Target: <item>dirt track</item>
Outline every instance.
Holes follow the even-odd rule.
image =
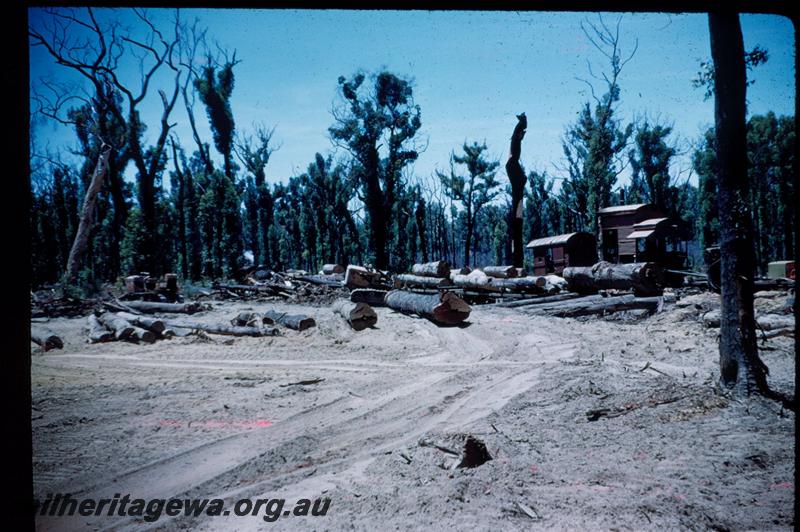
[[[48,326],[65,338],[65,350],[32,354],[34,473],[36,497],[59,492],[79,497],[112,498],[117,492],[137,498],[224,498],[228,503],[243,498],[331,498],[326,517],[286,517],[268,524],[259,516],[237,517],[161,518],[147,525],[156,529],[252,530],[275,526],[281,529],[405,529],[409,528],[508,529],[661,529],[665,527],[791,530],[794,520],[794,414],[767,400],[735,402],[715,394],[716,339],[689,314],[674,310],[637,323],[584,322],[531,316],[511,309],[475,307],[467,327],[440,328],[427,321],[380,309],[377,329],[354,333],[326,308],[287,307],[314,315],[318,327],[273,338],[178,338],[145,346],[120,343],[85,345],[82,319],[51,320]],[[776,388],[793,393],[793,338],[777,338],[763,354]],[[40,530],[142,528],[140,519],[101,516],[38,520]],[[428,443],[459,450],[467,433],[483,440],[495,459],[475,469],[450,469],[453,458]],[[199,318],[219,323],[249,305],[227,303]],[[622,415],[587,422],[587,410],[607,407]],[[326,379],[318,384],[280,386],[316,377]],[[528,516],[517,503],[533,509],[541,518]]]

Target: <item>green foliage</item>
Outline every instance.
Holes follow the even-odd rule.
[[[673,183],[670,174],[670,163],[676,153],[676,149],[667,143],[666,138],[672,133],[672,127],[659,124],[652,125],[646,120],[637,126],[634,138],[634,148],[629,152],[632,174],[631,192],[628,199],[630,203],[641,202],[654,204],[661,210],[669,215],[676,215],[678,211],[679,189]]]
[[[365,85],[366,76],[360,72],[348,80],[341,76],[338,81],[342,104],[334,113],[336,123],[328,129],[333,141],[346,149],[352,156],[352,175],[359,187],[359,199],[366,205],[370,247],[374,254],[375,267],[386,269],[390,265],[392,244],[397,247],[398,228],[396,223],[389,223],[390,217],[397,214],[396,205],[398,197],[403,193],[402,170],[417,158],[418,154],[413,145],[414,138],[421,125],[419,106],[414,104],[411,83],[391,73],[383,71],[374,76],[371,85]]]
[[[141,253],[142,248],[144,247],[147,236],[142,213],[138,207],[134,207],[130,212],[125,226],[123,239],[121,245],[122,270],[127,274],[132,274],[147,271],[148,267],[144,257]]]
[[[491,161],[485,158],[484,153],[487,149],[487,145],[474,142],[470,145],[466,143],[462,146],[464,154],[459,156],[452,153],[449,175],[437,171],[437,175],[443,186],[443,190],[446,196],[461,203],[465,215],[464,266],[470,266],[470,254],[472,250],[475,224],[481,209],[498,195],[499,183],[496,178],[495,173],[500,164],[496,161]],[[456,165],[466,166],[467,176],[456,173]]]
[[[194,85],[200,98],[206,109],[212,131],[215,146],[224,159],[225,163],[225,173],[229,178],[233,177],[231,154],[233,146],[235,123],[230,103],[230,99],[234,86],[234,79],[233,68],[236,64],[235,58],[218,67],[212,63],[211,57],[208,57],[208,63],[202,67],[200,76],[194,80]]]
[[[697,77],[692,80],[692,86],[695,88],[705,88],[704,101],[712,98],[714,94],[714,76],[715,74],[713,61],[708,60],[700,62],[700,69],[697,74]],[[750,51],[745,53],[745,66],[748,71],[755,67],[768,61],[768,51],[757,45]],[[747,86],[752,85],[756,80],[747,80]]]
[[[561,205],[558,196],[553,192],[554,180],[548,176],[546,172],[539,173],[532,170],[528,176],[528,187],[526,191],[526,202],[524,218],[525,226],[524,233],[528,241],[541,237],[559,234],[562,230],[561,223],[563,217]]]

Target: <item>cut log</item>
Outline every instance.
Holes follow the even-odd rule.
[[[267,310],[263,316],[265,324],[267,319],[272,320],[272,323],[279,324],[294,330],[302,331],[315,326],[316,324],[314,319],[306,315],[298,314],[293,315],[272,310]]]
[[[159,319],[131,314],[126,312],[117,312],[116,315],[123,319],[124,319],[134,325],[148,330],[160,336],[166,327],[163,321]]]
[[[413,313],[431,320],[439,324],[454,325],[462,322],[468,318],[472,308],[454,293],[450,292],[445,292],[438,294],[420,294],[398,290],[393,290],[386,295],[386,305],[393,309],[405,313]]]
[[[795,317],[790,315],[771,314],[761,315],[756,317],[756,323],[758,328],[764,331],[768,331],[782,329],[793,329],[795,325]],[[719,309],[714,309],[704,314],[702,320],[706,327],[711,328],[720,328],[720,313]]]
[[[349,302],[345,300],[337,300],[333,305],[333,312],[344,318],[351,327],[356,331],[360,331],[373,326],[377,323],[377,315],[370,305],[364,302]]]
[[[63,342],[61,338],[50,330],[38,327],[31,327],[31,340],[35,343],[40,346],[46,351],[53,349],[59,349],[63,348]]]
[[[201,304],[192,302],[188,303],[165,303],[157,302],[131,301],[126,303],[126,305],[134,310],[146,313],[179,313],[192,314],[203,309]]]
[[[520,278],[493,279],[492,283],[493,286],[504,289],[508,291],[522,293],[544,293],[546,283],[544,277],[524,277]]]
[[[262,316],[258,313],[250,311],[241,311],[238,315],[231,320],[231,325],[236,326],[255,326],[262,321]]]
[[[207,333],[223,335],[238,336],[250,336],[254,337],[269,336],[275,336],[279,334],[278,329],[273,327],[248,327],[230,326],[219,324],[205,324],[193,322],[181,321],[170,321],[166,322],[167,327],[177,330],[180,329],[187,329],[200,330]]]
[[[335,274],[343,274],[345,271],[345,267],[339,264],[324,264],[322,268],[322,273],[326,275]]]
[[[446,278],[450,275],[450,264],[446,261],[435,261],[422,264],[414,264],[412,267],[412,274],[418,276]]]
[[[754,292],[774,290],[787,290],[795,288],[795,282],[793,279],[783,278],[776,278],[774,279],[758,279],[754,280]]]
[[[663,301],[661,297],[638,297],[629,294],[621,296],[612,297],[590,296],[563,302],[525,307],[521,310],[529,313],[544,314],[560,317],[575,317],[596,314],[606,314],[628,310],[645,309],[651,312],[656,312],[662,307]]]
[[[466,288],[476,290],[500,292],[502,287],[495,286],[493,278],[487,276],[486,274],[479,270],[476,270],[467,275],[453,275],[451,279],[454,285],[462,288]]]
[[[602,261],[590,267],[568,267],[564,269],[563,276],[571,291],[582,293],[593,293],[603,289],[633,290],[636,295],[649,295],[660,294],[663,286],[663,271],[656,263],[641,263],[613,264]]]
[[[449,279],[429,276],[424,276],[409,274],[400,274],[396,276],[396,286],[398,287],[407,286],[412,287],[435,288],[439,288],[444,286],[448,286],[452,283]]]
[[[518,273],[517,269],[513,266],[487,266],[483,268],[483,272],[490,277],[505,279],[518,277]]]
[[[545,280],[545,284],[544,286],[545,292],[550,293],[548,294],[556,293],[568,290],[568,284],[566,280],[562,277],[555,275],[550,274],[543,276]]]
[[[93,313],[88,316],[89,334],[88,339],[90,343],[97,343],[110,341],[114,339],[114,333],[108,330],[97,318]]]
[[[449,277],[452,281],[453,276],[456,275],[467,275],[471,273],[472,269],[466,266],[459,268],[454,268],[450,270]]]
[[[125,340],[132,336],[136,327],[126,320],[112,313],[106,312],[98,317],[99,321],[109,329],[113,331],[114,335],[117,340]]]
[[[321,275],[312,275],[296,276],[292,278],[302,281],[317,285],[326,286],[339,287],[343,286],[343,274],[325,274]]]
[[[382,273],[375,271],[370,271],[360,266],[353,265],[349,265],[346,270],[345,275],[345,286],[348,288],[374,288],[382,285],[381,281]]]
[[[513,308],[559,302],[577,298],[582,296],[580,294],[570,292],[549,296],[543,296],[523,299],[515,301],[509,301],[496,303],[496,306],[509,308]],[[597,297],[598,299],[602,296],[587,296],[590,297]]]
[[[353,303],[365,303],[372,306],[385,306],[384,297],[389,292],[385,290],[369,289],[356,289],[350,292],[350,301]]]

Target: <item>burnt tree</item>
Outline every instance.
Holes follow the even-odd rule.
[[[521,148],[521,142],[525,134],[527,126],[527,120],[524,112],[517,116],[518,122],[514,129],[511,139],[509,157],[505,166],[511,186],[511,206],[508,223],[511,246],[511,256],[507,259],[516,267],[523,267],[524,259],[523,236],[523,202],[526,177],[520,162]]]
[[[751,219],[748,209],[749,185],[747,177],[746,123],[746,73],[743,40],[738,13],[709,13],[709,24],[711,49],[714,67],[715,122],[718,166],[718,198],[721,262],[720,384],[739,393],[767,392],[766,376],[769,371],[758,356],[754,314],[753,283],[755,272]]]

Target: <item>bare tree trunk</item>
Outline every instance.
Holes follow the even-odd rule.
[[[718,173],[718,201],[720,232],[721,274],[720,383],[741,393],[768,391],[766,380],[767,368],[758,356],[755,330],[753,294],[753,283],[755,271],[751,219],[748,209],[747,153],[746,148],[746,78],[743,41],[738,13],[709,13],[709,25],[712,57],[714,62],[715,125],[717,145]]]
[[[75,279],[87,246],[93,222],[94,212],[97,197],[108,169],[108,159],[111,151],[111,147],[104,147],[100,154],[91,180],[86,192],[81,212],[79,226],[68,258],[65,276],[65,282],[70,285]]]
[[[520,163],[521,145],[527,126],[527,120],[524,112],[517,116],[518,122],[514,129],[511,139],[510,152],[506,167],[506,171],[512,188],[511,209],[509,213],[509,226],[511,246],[511,253],[510,262],[516,267],[523,267],[524,261],[523,234],[523,201],[526,178]]]

